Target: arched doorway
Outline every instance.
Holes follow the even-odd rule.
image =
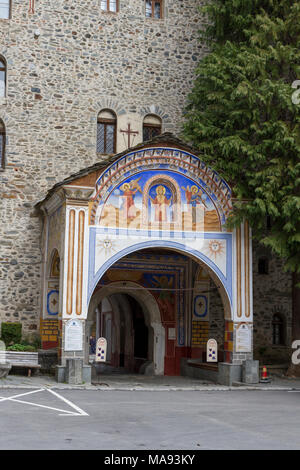
[[[95,341],[101,336],[108,338],[108,354],[107,363],[114,369],[119,368],[119,372],[125,371],[139,373],[150,373],[158,375],[164,375],[165,333],[161,320],[160,309],[155,299],[148,290],[135,282],[123,280],[124,281],[114,281],[107,285],[99,285],[95,290],[89,306],[87,321],[87,339],[94,335]],[[87,343],[85,357],[87,363],[91,345]]]
[[[204,328],[200,324],[203,314],[202,310],[207,304],[200,279],[196,286],[194,267],[187,271],[186,278],[190,280],[192,270],[195,283],[189,285],[187,289],[199,289],[195,297],[189,296],[189,303],[182,308],[172,312],[172,300],[168,293],[172,284],[171,273],[155,272],[156,262],[148,277],[141,282],[132,278],[111,279],[102,286],[101,283],[109,271],[114,269],[117,263],[144,250],[167,250],[175,256],[184,256],[191,260],[197,268],[200,264],[205,270],[222,300],[225,321],[224,360],[230,366],[241,365],[245,359],[253,359],[253,323],[251,235],[249,224],[245,221],[236,229],[230,230],[225,223],[232,213],[232,193],[228,184],[185,145],[169,134],[164,134],[151,143],[142,144],[127,152],[113,157],[105,164],[99,163],[75,175],[54,187],[39,205],[45,215],[43,251],[49,254],[54,242],[61,247],[62,270],[60,296],[61,339],[60,346],[62,369],[69,358],[84,358],[86,351],[85,343],[89,326],[88,315],[97,295],[103,296],[95,306],[106,296],[102,294],[107,288],[110,295],[132,295],[148,313],[149,321],[153,329],[153,351],[154,373],[180,374],[180,360],[192,353],[191,337],[202,337]],[[138,297],[146,291],[147,302],[156,304],[155,309],[147,308]],[[126,289],[129,281],[140,286],[130,293]],[[61,219],[58,224],[50,223],[61,210]],[[70,321],[77,329],[77,334],[69,332]],[[110,290],[118,282],[123,291]],[[192,321],[197,322],[198,333],[194,332]],[[183,290],[175,284],[172,288],[177,292]],[[192,317],[192,308],[196,309],[196,314]],[[57,227],[61,228],[59,240]]]
[[[136,251],[118,260],[100,278],[90,301],[87,324],[89,337],[92,332],[96,341],[102,335],[108,340],[107,371],[141,373],[160,375],[181,375],[181,358],[197,358],[201,361],[206,361],[206,344],[209,338],[217,339],[219,347],[219,360],[224,360],[230,349],[226,340],[226,311],[230,313],[224,288],[215,276],[213,279],[207,266],[192,257],[174,250],[156,248]],[[88,344],[86,350],[90,349]]]

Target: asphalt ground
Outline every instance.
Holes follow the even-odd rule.
[[[218,449],[235,450],[250,449],[254,450],[300,449],[300,391],[227,390],[219,391],[155,391],[57,390],[50,388],[30,389],[0,389],[0,450],[20,449],[83,450],[87,449],[108,450],[198,450]]]

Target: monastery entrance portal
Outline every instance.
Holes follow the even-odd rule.
[[[154,139],[152,143],[143,144],[82,171],[54,187],[39,205],[44,215],[43,252],[44,266],[42,303],[42,323],[50,330],[50,323],[56,324],[62,375],[68,358],[83,358],[87,371],[93,341],[103,334],[108,340],[108,365],[113,368],[158,375],[180,375],[182,359],[197,359],[203,362],[206,342],[210,338],[217,339],[220,360],[229,365],[240,364],[253,356],[252,271],[251,230],[246,220],[235,230],[228,229],[227,221],[232,212],[232,193],[230,187],[217,173],[207,166],[184,144],[168,133]],[[55,249],[60,260],[59,284],[55,289],[49,275]],[[58,302],[58,308],[50,308],[49,299]]]
[[[86,362],[95,360],[94,346],[99,337],[106,337],[108,344],[106,367],[102,367],[102,373],[138,373],[150,375],[181,375],[181,357],[199,358],[206,363],[206,345],[209,338],[215,338],[219,346],[219,359],[223,361],[229,358],[232,341],[224,341],[226,334],[230,340],[226,326],[231,324],[225,290],[219,281],[214,282],[209,273],[209,268],[205,268],[203,264],[184,253],[167,249],[157,248],[140,250],[122,258],[111,266],[100,279],[91,298],[87,320]],[[222,298],[227,306],[227,322]]]

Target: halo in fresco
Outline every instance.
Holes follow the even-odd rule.
[[[97,225],[108,227],[131,227],[137,229],[157,228],[165,230],[212,231],[221,231],[219,216],[213,201],[203,188],[184,175],[169,171],[154,171],[149,170],[127,178],[113,189],[97,214]]]

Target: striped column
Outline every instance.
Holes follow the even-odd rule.
[[[88,206],[78,205],[67,206],[66,211],[65,246],[64,281],[63,318],[86,318],[87,311],[86,302],[87,265],[88,253]]]

